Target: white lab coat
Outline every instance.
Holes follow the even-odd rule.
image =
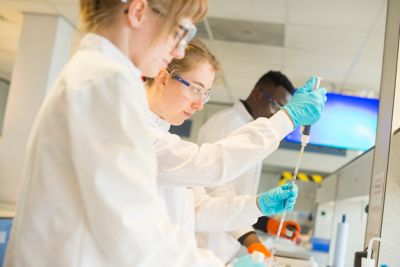
[[[283,111],[279,111],[269,119],[265,118],[260,118],[230,133],[228,137],[215,143],[205,143],[200,146],[194,143],[182,140],[179,136],[169,133],[162,128],[166,126],[151,127],[150,131],[153,138],[156,152],[158,167],[158,180],[160,185],[169,186],[182,186],[186,187],[191,186],[214,186],[224,184],[231,181],[241,175],[277,149],[281,140],[289,133],[293,130],[293,125],[290,119]],[[153,121],[152,124],[162,124],[162,121]]]
[[[225,138],[235,130],[245,125],[254,120],[247,110],[242,102],[238,101],[233,107],[219,112],[215,114],[210,118],[207,121],[199,130],[198,141],[199,144],[216,142]],[[217,192],[214,192],[215,187],[207,188],[207,190],[210,194],[215,195],[226,194],[231,195],[231,192],[227,193],[222,191],[225,187],[229,192],[232,187],[237,195],[252,194],[256,194],[258,189],[262,167],[262,161],[260,160],[254,164],[252,168],[248,169],[247,171],[236,177],[233,181],[218,188]]]
[[[237,129],[254,120],[242,102],[238,101],[233,107],[219,112],[213,115],[200,129],[198,139],[198,144],[216,142],[224,138]],[[254,230],[249,223],[245,228],[228,233],[220,232],[221,233],[202,234],[198,235],[198,239],[200,246],[209,248],[221,259],[225,262],[229,261],[236,254],[240,247],[240,243],[236,240],[246,233]],[[258,189],[262,167],[262,161],[260,160],[252,167],[232,181],[224,185],[216,187],[208,187],[206,190],[209,195],[215,197],[222,197],[249,194],[256,194]]]
[[[165,201],[172,221],[183,226],[185,230],[194,235],[195,231],[200,232],[228,231],[235,230],[256,222],[258,217],[263,216],[258,208],[256,202],[256,196],[235,196],[234,198],[222,197],[211,198],[202,187],[185,187],[184,184],[178,186],[170,180],[160,183],[159,192],[161,196]],[[168,132],[170,124],[153,113],[151,115],[150,125],[156,131],[164,134],[156,138],[167,138],[172,135]],[[163,162],[163,158],[158,157],[159,162]],[[162,143],[155,139],[156,144]]]
[[[177,226],[171,223],[162,199],[158,197],[156,179],[156,159],[147,126],[148,110],[145,91],[139,72],[127,57],[106,39],[94,34],[88,34],[83,39],[79,49],[64,69],[43,104],[34,123],[27,149],[27,155],[23,178],[23,186],[5,262],[6,267],[45,266],[69,267],[74,266],[103,267],[120,266],[220,266],[224,265],[209,251],[197,249],[192,235],[188,235]]]
[[[151,132],[154,139],[155,148],[158,161],[158,177],[163,197],[167,195],[171,196],[165,199],[172,218],[176,222],[185,224],[188,231],[193,231],[192,214],[185,214],[186,206],[191,199],[179,200],[180,196],[185,198],[184,187],[215,186],[229,182],[253,167],[277,148],[281,139],[294,129],[290,118],[281,110],[270,119],[260,118],[233,132],[226,138],[214,143],[205,143],[200,146],[183,140],[175,135],[168,133],[169,124],[153,114]],[[209,223],[205,220],[199,222],[198,210],[195,202],[196,216],[195,230],[205,232],[222,232],[242,228],[247,225],[252,225],[255,221],[251,220],[246,224],[236,224],[235,228],[228,226],[218,228],[214,225],[221,217],[206,210],[204,218],[208,218]],[[229,201],[221,202],[220,210]],[[239,222],[240,215],[233,218]],[[235,234],[243,233],[243,229]],[[200,230],[199,226],[207,229]],[[200,239],[199,243],[204,245]],[[165,190],[170,191],[165,194]],[[233,243],[230,241],[228,245]]]

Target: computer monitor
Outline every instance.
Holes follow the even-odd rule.
[[[375,99],[358,97],[338,94],[329,93],[327,95],[328,99],[324,110],[320,120],[311,127],[310,144],[317,146],[323,146],[349,150],[355,150],[364,151],[369,149],[375,145],[379,104],[379,100]],[[300,143],[300,127],[285,137],[285,141]]]

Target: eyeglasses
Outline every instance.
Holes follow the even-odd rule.
[[[179,27],[183,32],[183,33],[180,37],[176,36],[177,40],[177,44],[176,44],[175,48],[181,51],[184,51],[188,45],[190,41],[194,38],[197,32],[197,30],[196,26],[189,22],[186,23],[182,25],[179,25]]]
[[[270,103],[272,108],[275,109],[279,109],[283,107],[285,105],[283,105],[278,101],[274,99],[274,98],[264,91],[262,90],[258,90],[260,91],[262,96]]]
[[[193,24],[190,22],[186,22],[186,23],[178,25],[179,29],[181,29],[183,33],[181,34],[175,33],[174,39],[175,38],[176,39],[176,43],[175,48],[176,49],[180,51],[184,51],[188,45],[190,41],[194,38],[197,32],[197,27]],[[164,18],[165,14],[155,7],[149,1],[149,6],[152,11],[158,15],[163,16]],[[120,0],[121,2],[126,3],[129,1],[127,0]],[[128,14],[128,9],[125,9],[123,13]]]
[[[206,90],[200,87],[194,85],[184,79],[178,75],[173,76],[173,78],[186,86],[184,90],[183,88],[183,92],[186,97],[191,101],[195,102],[200,100],[203,104],[207,103],[209,101],[211,94],[211,89]]]

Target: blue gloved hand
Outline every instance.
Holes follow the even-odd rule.
[[[259,194],[257,198],[257,203],[260,210],[265,216],[270,216],[275,214],[282,213],[285,209],[286,204],[286,212],[293,210],[297,197],[298,193],[298,189],[296,184],[289,183],[279,187],[275,188],[266,192]]]
[[[320,88],[316,90],[313,90],[315,86],[317,79],[315,76],[312,76],[301,88],[297,89],[290,101],[282,108],[286,110],[293,122],[296,129],[300,125],[311,125],[318,121],[320,117],[326,101],[327,99],[326,94],[327,92],[325,88]]]
[[[251,255],[245,255],[239,258],[233,263],[233,267],[266,267],[266,261],[260,262],[256,262],[252,260]]]

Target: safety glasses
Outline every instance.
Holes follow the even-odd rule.
[[[274,98],[264,91],[262,90],[258,90],[260,91],[262,96],[269,102],[272,108],[276,110],[281,108],[285,105],[283,105],[278,101],[274,99]]]
[[[193,24],[189,22],[186,22],[186,23],[178,25],[179,29],[182,31],[182,35],[177,33],[175,37],[176,39],[176,43],[175,48],[179,51],[184,51],[188,45],[190,41],[194,38],[197,32],[197,27]],[[151,10],[156,14],[164,17],[166,15],[158,9],[152,5],[151,1],[148,2],[148,3]],[[128,3],[128,0],[119,0],[124,3]],[[128,9],[125,9],[124,12],[126,14],[128,13]]]
[[[178,81],[185,86],[183,88],[182,90],[184,94],[190,101],[195,102],[200,101],[204,104],[208,102],[210,98],[211,94],[211,89],[207,90],[193,84],[192,84],[178,75],[176,75],[172,77],[172,78]]]
[[[182,25],[179,25],[179,27],[183,32],[183,34],[179,37],[175,48],[179,50],[180,51],[184,51],[188,45],[190,41],[194,38],[197,32],[197,30],[196,26],[189,22],[186,23]]]

